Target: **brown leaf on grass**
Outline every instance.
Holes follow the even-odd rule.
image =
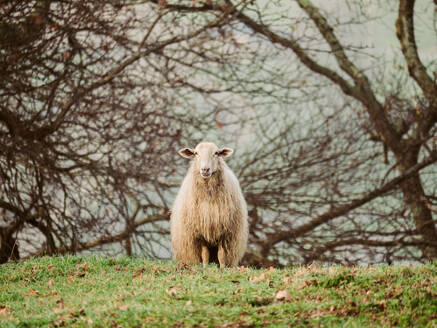
[[[303,275],[307,275],[309,272],[307,268],[306,267],[302,267],[298,269],[295,273],[295,275],[299,276]]]
[[[242,290],[242,288],[237,288],[237,289],[233,291],[233,293],[234,295],[239,294]]]
[[[168,273],[169,271],[169,269],[165,267],[157,266],[153,266],[151,270],[151,271],[154,275],[158,275],[162,273]]]
[[[76,270],[75,275],[79,277],[85,277],[89,269],[86,263],[80,263],[76,264]]]
[[[311,284],[310,282],[306,280],[306,281],[303,282],[298,288],[298,289],[302,289],[310,285]]]
[[[35,289],[31,289],[29,292],[24,295],[25,296],[35,296],[39,295],[39,291]]]
[[[382,310],[385,310],[387,308],[387,304],[386,300],[382,300],[377,302],[378,307]]]
[[[49,271],[52,271],[55,267],[55,265],[51,264],[47,266],[47,270]]]
[[[54,314],[55,313],[59,313],[63,311],[65,307],[64,304],[64,300],[61,298],[56,301],[57,307],[53,309]]]
[[[270,266],[267,272],[267,273],[271,273],[275,272],[275,268],[272,266]]]
[[[314,264],[309,267],[311,273],[325,274],[327,273],[327,269],[324,267],[320,267],[319,265],[315,264]]]
[[[275,296],[276,301],[281,302],[283,301],[287,302],[291,301],[291,296],[287,290],[281,290],[277,292]]]
[[[123,305],[121,305],[117,307],[119,310],[127,310],[129,307],[129,305],[125,304]]]
[[[79,264],[75,264],[77,265],[75,266],[77,270],[80,270],[89,271],[89,269],[86,263],[77,263]]]
[[[86,310],[82,309],[78,312],[70,312],[69,315],[71,318],[77,318],[85,315],[85,311]]]
[[[184,263],[178,263],[177,267],[179,271],[180,270],[191,270],[191,267],[188,265]]]
[[[5,317],[9,317],[11,313],[9,309],[7,308],[5,307],[7,306],[0,305],[0,318]]]
[[[181,291],[182,287],[181,285],[176,285],[178,286],[172,286],[167,289],[166,290],[165,292],[170,296],[175,298],[179,298],[177,296],[180,291]]]
[[[49,279],[51,280],[48,280],[47,285],[48,283],[48,287],[53,287],[55,284],[53,279]]]
[[[76,279],[75,276],[71,275],[72,274],[67,274],[67,284],[71,285],[72,284],[74,283]]]
[[[132,278],[135,279],[141,279],[142,277],[143,276],[141,271],[134,273]]]
[[[287,274],[283,279],[283,282],[286,283],[290,283],[292,282],[292,278]]]
[[[265,273],[261,273],[261,275],[256,277],[253,277],[249,278],[249,281],[257,283],[257,282],[266,281]]]
[[[350,300],[347,302],[350,306],[355,307],[357,306],[356,302],[352,300]]]

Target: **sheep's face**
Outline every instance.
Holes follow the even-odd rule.
[[[204,142],[197,145],[195,149],[188,148],[184,148],[178,151],[180,155],[185,158],[195,158],[196,166],[199,170],[200,175],[205,179],[209,178],[218,170],[220,158],[227,157],[232,154],[233,150],[229,148],[223,148],[219,149],[214,143]]]

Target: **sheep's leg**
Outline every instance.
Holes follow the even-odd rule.
[[[226,258],[225,249],[223,243],[220,243],[218,247],[218,250],[217,255],[220,266],[220,268],[224,268],[226,265]]]
[[[174,256],[175,259],[180,262],[188,265],[197,264],[201,261],[201,244],[194,239],[186,238],[181,241],[175,240],[173,244]]]
[[[201,249],[201,255],[203,266],[204,268],[209,262],[209,256],[210,256],[208,247],[204,244],[202,244]]]

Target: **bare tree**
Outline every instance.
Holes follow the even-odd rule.
[[[170,178],[179,170],[175,151],[169,151],[196,140],[192,135],[197,131],[203,131],[216,123],[205,119],[210,110],[192,111],[199,93],[206,98],[220,88],[210,83],[203,83],[200,87],[192,84],[195,65],[215,60],[203,53],[194,51],[205,39],[227,21],[226,15],[218,13],[197,21],[188,15],[176,15],[161,6],[135,3],[131,1],[7,1],[1,3],[0,34],[0,139],[1,144],[0,167],[0,204],[1,212],[0,262],[20,257],[19,251],[28,254],[54,254],[100,248],[114,243],[121,244],[129,255],[140,252],[144,255],[155,256],[163,241],[162,235],[168,232],[164,223],[168,220],[169,192],[174,184]],[[189,58],[190,72],[183,58]]]
[[[418,164],[420,153],[434,154],[436,150],[435,145],[435,125],[437,118],[437,85],[418,56],[414,33],[414,1],[400,1],[396,29],[402,54],[407,64],[410,77],[415,80],[420,89],[415,94],[416,103],[403,99],[398,95],[385,94],[382,100],[377,94],[375,88],[363,69],[353,62],[349,53],[351,49],[343,44],[335,33],[336,29],[329,23],[330,19],[324,16],[321,10],[310,1],[298,0],[297,3],[309,19],[312,26],[317,29],[322,45],[327,47],[329,53],[335,60],[338,68],[332,68],[323,64],[318,58],[313,56],[300,41],[288,35],[284,36],[276,32],[262,19],[263,13],[258,11],[260,19],[253,19],[242,11],[235,13],[238,20],[253,31],[267,38],[270,42],[280,44],[286,51],[291,50],[300,62],[312,71],[326,78],[341,89],[343,93],[361,104],[366,112],[372,137],[393,154],[394,166],[403,176]],[[419,174],[416,172],[403,181],[400,186],[404,203],[408,211],[401,214],[409,217],[414,224],[414,234],[420,235],[420,241],[410,242],[419,246],[425,258],[434,260],[437,256],[437,248],[435,243],[437,235],[435,221],[432,214],[431,201],[436,195],[426,194]],[[270,237],[269,244],[289,240],[297,235],[295,229]],[[331,215],[327,214],[318,217],[305,225],[313,228],[346,212]],[[342,241],[336,241],[337,246],[356,243],[366,245],[366,241],[347,239]],[[335,247],[333,243],[316,248],[315,253],[322,253],[324,247]],[[375,246],[383,246],[384,242],[374,242]],[[394,243],[392,239],[387,244]],[[373,244],[368,242],[368,247]]]
[[[408,68],[408,74],[397,73],[391,81],[378,79],[375,67],[384,69],[387,61],[383,56],[373,55],[369,49],[346,37],[352,26],[363,26],[386,10],[383,3],[379,3],[379,13],[369,15],[362,1],[348,2],[349,16],[343,17],[325,8],[329,5],[315,4],[308,0],[297,0],[293,2],[278,1],[267,4],[255,1],[225,1],[168,2],[167,7],[179,12],[209,13],[214,12],[227,12],[232,19],[227,27],[232,31],[246,34],[252,46],[269,49],[271,57],[288,56],[288,65],[299,63],[299,72],[304,72],[306,78],[301,80],[300,91],[312,105],[341,109],[342,113],[327,120],[318,129],[316,124],[304,128],[308,133],[305,140],[288,132],[293,126],[289,119],[276,134],[268,127],[256,155],[250,155],[241,173],[252,209],[252,240],[258,250],[259,259],[287,259],[291,261],[336,261],[359,260],[349,254],[353,250],[366,253],[364,258],[375,257],[378,261],[435,259],[437,255],[435,211],[435,186],[425,180],[436,173],[428,170],[420,175],[418,171],[434,163],[436,150],[437,90],[433,69],[435,62],[423,63],[419,57],[415,33],[415,1],[399,1],[397,20],[393,23],[399,43],[398,55],[402,57]],[[267,95],[282,104],[283,111],[297,111],[289,104],[290,96],[251,88],[255,84],[241,72],[234,71],[247,96],[255,98],[257,93]],[[291,71],[284,65],[282,71],[260,68],[271,75],[271,80],[265,81],[270,90],[289,90],[293,87],[292,80],[286,76]],[[344,104],[327,105],[318,100],[318,94],[329,99],[323,88],[344,100]],[[257,54],[250,59],[256,62]]]

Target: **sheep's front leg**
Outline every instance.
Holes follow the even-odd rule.
[[[203,267],[207,267],[206,266],[209,262],[209,256],[210,256],[208,247],[204,244],[202,244],[201,249],[201,255],[202,259]]]
[[[217,255],[220,266],[220,268],[224,268],[226,265],[226,257],[225,248],[223,247],[223,243],[220,243],[218,247],[218,250]]]

